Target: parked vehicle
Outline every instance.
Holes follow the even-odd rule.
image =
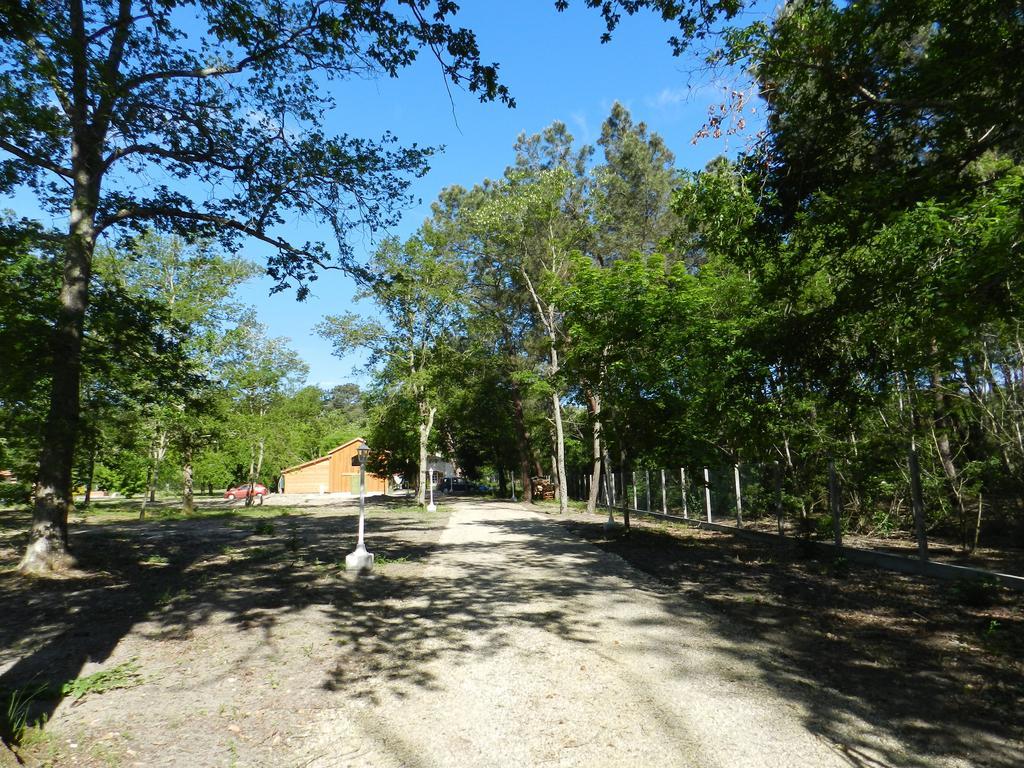
[[[250,484],[244,484],[239,486],[233,487],[226,490],[224,496],[225,499],[233,499],[237,500],[246,498],[249,494]],[[256,483],[252,488],[252,495],[260,497],[267,495],[268,491],[266,486]]]
[[[439,481],[437,489],[442,492],[455,494],[464,493],[473,493],[478,492],[478,485],[462,477],[446,477]]]

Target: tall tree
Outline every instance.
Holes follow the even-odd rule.
[[[132,0],[69,0],[51,3],[8,2],[0,6],[0,179],[4,192],[21,183],[32,187],[46,210],[69,219],[53,344],[53,370],[30,542],[21,566],[24,571],[45,571],[67,560],[66,520],[71,500],[71,470],[78,433],[82,335],[97,240],[104,234],[150,226],[189,237],[216,236],[228,245],[248,236],[271,247],[267,272],[282,285],[298,283],[300,298],[320,267],[354,268],[346,235],[354,225],[382,226],[393,221],[411,175],[423,173],[430,150],[394,148],[390,134],[377,141],[325,135],[322,126],[334,99],[322,82],[375,71],[395,76],[424,49],[437,57],[445,77],[489,99],[513,100],[496,79],[496,67],[482,64],[473,33],[449,24],[458,7],[448,1],[382,2],[375,0],[217,0],[199,5],[183,0],[155,3]],[[333,254],[321,242],[292,243],[274,231],[287,215],[302,215],[335,230],[337,244]],[[168,181],[153,187],[154,175]]]
[[[593,200],[594,233],[591,254],[598,263],[607,265],[618,259],[637,253],[650,254],[666,243],[677,222],[672,207],[673,192],[680,182],[674,156],[660,135],[649,131],[645,122],[634,123],[628,110],[617,101],[603,124],[598,146],[602,149],[604,162],[594,169]]]
[[[244,309],[230,298],[235,290],[259,270],[241,257],[221,255],[209,242],[190,246],[179,237],[164,237],[147,230],[126,249],[101,248],[96,257],[97,274],[104,285],[116,286],[121,293],[154,302],[163,307],[166,317],[164,324],[178,329],[191,366],[189,386],[176,390],[177,396],[152,379],[141,422],[149,445],[148,495],[139,512],[144,516],[147,501],[153,502],[160,479],[161,464],[173,443],[182,447],[181,457],[190,463],[182,468],[183,476],[192,476],[191,458],[202,435],[210,436],[212,427],[206,414],[218,399],[214,384],[215,361],[224,354],[225,333],[230,325],[238,322]],[[186,506],[191,507],[190,497],[185,497]]]
[[[274,415],[281,403],[296,392],[308,375],[308,367],[295,352],[288,347],[286,339],[267,337],[265,326],[250,316],[228,334],[228,342],[224,356],[218,367],[219,374],[233,402],[229,427],[239,448],[239,455],[244,467],[244,480],[249,486],[246,501],[247,507],[254,502],[253,486],[262,476],[269,445],[279,431]]]
[[[425,504],[428,450],[437,409],[438,372],[443,368],[453,332],[460,316],[463,275],[458,264],[436,243],[415,236],[403,242],[387,239],[376,252],[369,267],[377,277],[359,297],[372,299],[383,322],[365,319],[354,313],[327,317],[318,327],[319,333],[333,342],[336,354],[343,357],[355,346],[370,351],[370,367],[414,403],[418,417],[418,467],[417,504]]]
[[[593,180],[588,202],[593,231],[584,250],[596,264],[606,267],[618,260],[637,254],[649,255],[667,244],[678,223],[672,207],[673,193],[679,182],[679,175],[674,166],[674,157],[662,138],[643,123],[636,124],[625,107],[616,101],[604,123],[598,144],[603,153],[603,162],[592,170]],[[602,398],[608,368],[607,349],[591,347],[587,339],[581,339],[581,354],[575,357],[575,372],[580,382],[592,429],[592,469],[588,508],[594,510],[601,485],[602,466],[606,473],[612,471],[606,423],[611,415]],[[619,434],[625,436],[627,424],[619,423]]]
[[[575,178],[571,170],[564,165],[547,168],[533,166],[521,153],[518,167],[507,172],[505,180],[491,190],[488,201],[477,211],[473,219],[486,249],[497,248],[502,252],[505,268],[511,271],[511,280],[522,285],[532,305],[534,321],[544,337],[548,362],[543,378],[548,387],[554,440],[555,465],[560,511],[567,512],[567,482],[565,462],[565,438],[562,414],[563,385],[561,373],[560,352],[565,342],[561,316],[551,288],[567,277],[570,251],[578,244],[587,224],[580,215],[571,220],[564,208]]]

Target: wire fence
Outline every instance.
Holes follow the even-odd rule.
[[[868,515],[860,505],[856,489],[845,488],[834,464],[825,460],[811,478],[793,476],[778,462],[668,468],[640,468],[602,473],[597,494],[598,506],[682,520],[770,533],[840,546],[954,564],[963,564],[1024,576],[1024,551],[993,540],[988,548],[977,552],[968,560],[964,545],[948,536],[930,536],[924,504],[909,483],[906,489],[894,489],[885,508],[874,507]],[[567,476],[569,498],[585,502],[590,498],[592,473],[578,470]]]

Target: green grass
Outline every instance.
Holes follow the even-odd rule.
[[[407,563],[412,562],[411,558],[407,556],[403,556],[392,558],[382,554],[377,554],[374,558],[374,565],[385,566],[394,564]]]
[[[279,553],[269,547],[253,547],[243,551],[242,555],[247,559],[252,560],[271,559],[282,553]]]
[[[273,535],[275,532],[275,526],[268,520],[262,520],[257,523],[253,530],[256,535]]]
[[[169,564],[169,558],[161,555],[150,555],[142,560],[140,564],[147,565],[165,566]]]
[[[87,676],[74,679],[65,683],[61,687],[62,698],[70,696],[78,700],[89,694],[103,693],[110,690],[131,688],[141,684],[143,679],[135,658],[106,670],[102,670]]]
[[[111,690],[131,688],[142,684],[144,680],[134,657],[119,665],[55,685],[44,683],[36,683],[0,693],[0,739],[10,747],[27,747],[45,740],[43,730],[46,720],[45,716],[33,719],[32,712],[35,702],[57,700],[69,697],[79,700],[91,694],[100,694]]]
[[[30,723],[32,705],[36,700],[49,698],[50,687],[44,683],[40,683],[15,689],[7,692],[0,700],[0,737],[4,744],[15,746],[24,744],[29,730],[40,725],[44,720]]]
[[[156,603],[157,607],[164,607],[169,605],[179,598],[187,597],[189,593],[186,589],[183,588],[176,591],[166,590],[162,595],[157,598]]]

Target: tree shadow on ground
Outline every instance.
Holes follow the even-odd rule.
[[[880,748],[890,765],[929,766],[938,757],[950,757],[985,766],[1018,766],[1024,726],[1024,599],[1016,593],[1000,593],[992,606],[972,608],[961,603],[962,594],[952,585],[872,569],[808,559],[794,543],[775,546],[679,526],[635,526],[631,534],[608,537],[598,519],[562,521],[571,531],[659,579],[686,600],[669,601],[675,612],[711,619],[715,633],[725,640],[720,650],[757,663],[766,684],[805,708],[807,728],[840,746],[851,765],[873,767]],[[862,720],[900,746],[887,747],[866,736],[859,738],[855,720]]]
[[[49,719],[60,702],[60,684],[77,678],[87,663],[104,663],[124,637],[142,622],[154,623],[166,637],[187,637],[197,627],[223,616],[242,629],[270,629],[281,617],[315,603],[346,605],[373,598],[362,584],[338,577],[340,562],[355,543],[357,508],[350,506],[339,509],[317,509],[305,514],[267,509],[268,516],[246,517],[220,511],[181,519],[162,519],[72,526],[71,545],[79,566],[63,578],[33,578],[18,575],[14,569],[24,534],[9,535],[3,543],[4,568],[0,574],[0,703],[15,690],[41,690],[29,712],[30,721]],[[430,550],[444,526],[445,515],[426,516],[401,503],[383,499],[379,505],[368,504],[367,534],[390,559],[422,560]],[[8,742],[12,736],[9,722],[2,730]]]
[[[766,683],[805,709],[807,729],[843,747],[850,764],[868,767],[880,749],[889,764],[926,767],[936,756],[958,756],[979,765],[1016,766],[1020,755],[1007,745],[1020,734],[1022,678],[1018,645],[994,656],[960,650],[943,639],[971,623],[955,614],[939,586],[904,577],[858,569],[845,576],[812,562],[723,536],[711,542],[637,527],[629,538],[606,539],[599,523],[569,523],[576,533],[600,546],[599,550],[565,534],[559,522],[522,516],[511,505],[508,519],[480,524],[480,537],[467,543],[438,543],[446,518],[426,516],[393,499],[368,500],[367,545],[386,565],[359,579],[337,567],[355,542],[356,506],[260,519],[217,516],[84,526],[74,530],[73,542],[83,573],[65,580],[32,580],[0,572],[0,690],[42,682],[55,686],[79,676],[86,663],[108,660],[120,641],[143,622],[169,637],[187,638],[200,626],[225,621],[243,631],[271,632],[287,617],[314,605],[328,618],[338,643],[326,664],[320,690],[373,699],[385,691],[400,696],[412,686],[430,689],[438,684],[431,664],[445,653],[485,659],[506,647],[517,624],[537,628],[579,644],[590,644],[595,634],[577,604],[591,595],[629,603],[640,591],[659,601],[668,627],[681,620],[708,624],[724,640],[719,651],[756,663]],[[551,557],[567,564],[556,579],[523,577],[519,563]],[[863,719],[901,748],[850,732],[850,718]],[[1007,638],[1020,630],[1019,602],[999,607]],[[425,579],[419,566],[441,550],[445,557],[430,559],[440,569]],[[606,553],[615,553],[659,578],[645,577]],[[39,701],[35,716],[52,714],[58,701]],[[487,534],[504,533],[499,550]]]
[[[379,576],[366,577],[354,586],[352,605],[336,606],[332,616],[343,651],[323,686],[331,691],[345,689],[377,703],[383,682],[388,693],[402,695],[405,684],[433,688],[435,680],[430,664],[446,654],[463,654],[470,658],[496,655],[509,646],[512,633],[521,625],[539,628],[570,641],[583,644],[592,643],[592,627],[572,607],[572,602],[583,595],[606,594],[610,600],[630,600],[629,595],[613,588],[621,584],[615,575],[601,572],[604,555],[560,533],[555,536],[537,535],[537,521],[511,521],[481,526],[514,531],[518,542],[502,541],[500,554],[495,551],[495,544],[486,540],[440,545],[446,564],[441,570],[416,581],[403,583],[391,591],[386,602],[380,604],[374,582]],[[555,559],[573,563],[573,571],[558,580],[524,578],[521,565],[527,559]],[[635,589],[656,592],[658,584],[637,584]]]

